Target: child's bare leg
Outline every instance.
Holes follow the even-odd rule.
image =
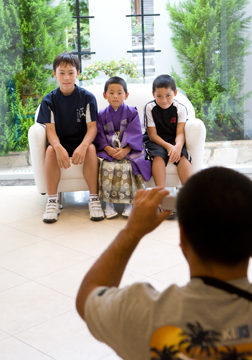
[[[178,175],[182,184],[183,185],[188,180],[192,173],[192,168],[191,164],[188,159],[184,156],[182,156],[180,160],[178,166],[177,164]]]
[[[86,154],[83,167],[83,175],[87,183],[90,193],[91,194],[97,194],[98,192],[98,161],[95,147],[92,143],[88,148]]]
[[[49,145],[46,150],[45,163],[44,169],[45,173],[46,183],[48,195],[52,195],[57,194],[58,186],[60,179],[61,172],[58,164],[56,155],[55,151],[51,145]]]
[[[166,170],[165,163],[162,157],[158,156],[155,156],[152,163],[152,173],[156,186],[160,186],[165,187],[166,179]]]
[[[99,221],[104,219],[104,213],[101,206],[98,195],[98,161],[95,147],[92,143],[88,148],[86,154],[83,167],[83,175],[87,183],[90,193],[89,209],[90,215],[90,219],[94,221]]]
[[[56,155],[55,151],[51,145],[49,145],[46,151],[44,171],[45,171],[45,176],[48,195],[48,200],[45,212],[43,216],[43,221],[46,223],[53,223],[57,221],[57,218],[60,212],[58,204],[58,197],[57,192],[61,174],[59,165],[58,164]]]

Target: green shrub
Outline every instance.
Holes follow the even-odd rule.
[[[118,74],[124,74],[131,78],[138,78],[138,73],[135,62],[131,60],[123,58],[120,60],[105,60],[95,61],[91,64],[88,65],[79,76],[79,80],[91,80],[98,76],[99,76],[99,72],[103,72],[109,77],[115,76]]]
[[[179,76],[173,69],[172,74],[178,86],[185,91],[195,108],[196,116],[204,121],[207,129],[207,140],[240,139],[244,137],[243,129],[244,115],[244,100],[249,97],[251,93],[244,94],[243,85],[245,68],[244,59],[249,53],[250,44],[248,30],[252,17],[246,17],[245,8],[247,0],[186,0],[178,5],[166,4],[171,19],[170,26],[173,32],[172,42],[177,54],[177,58],[182,67],[182,76]]]
[[[69,11],[64,1],[55,7],[52,7],[52,0],[5,0],[0,2],[0,48],[1,60],[0,83],[0,153],[3,154],[9,151],[19,151],[28,149],[27,133],[29,128],[33,122],[32,118],[27,118],[27,114],[35,112],[37,105],[32,104],[32,99],[23,107],[21,95],[23,90],[23,86],[32,86],[32,94],[43,96],[55,87],[55,83],[52,76],[52,63],[56,55],[67,50],[66,31],[66,27],[69,23],[70,19]],[[14,80],[15,88],[11,95],[9,90],[10,84]]]

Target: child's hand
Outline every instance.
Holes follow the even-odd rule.
[[[123,148],[119,148],[117,152],[114,156],[114,159],[119,160],[121,160],[126,157],[126,155],[130,152],[131,148],[125,147],[126,148],[121,149]]]
[[[116,149],[110,146],[106,146],[104,149],[108,154],[110,156],[114,158],[114,155],[117,154],[118,150],[119,149]]]
[[[83,164],[85,157],[87,149],[86,145],[80,144],[75,150],[73,153],[72,158],[72,162],[74,165]]]
[[[179,146],[175,145],[176,146],[172,146],[172,147],[168,153],[169,159],[169,161],[173,163],[177,163],[180,159],[181,155],[181,148]]]
[[[65,148],[60,144],[54,148],[56,153],[57,159],[58,164],[60,168],[62,168],[66,169],[70,167],[70,160],[69,155]]]

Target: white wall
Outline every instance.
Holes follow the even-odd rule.
[[[90,20],[90,35],[91,51],[97,53],[92,56],[92,60],[103,60],[107,59],[112,60],[118,60],[122,58],[131,58],[131,54],[126,52],[131,49],[131,18],[125,16],[131,14],[130,0],[89,0],[89,16],[95,16],[95,18]]]
[[[177,73],[181,74],[181,67],[178,61],[176,56],[175,51],[171,42],[172,31],[168,25],[169,21],[169,17],[168,12],[166,8],[167,0],[154,0],[154,14],[160,14],[160,16],[155,16],[154,19],[155,43],[155,50],[161,50],[161,52],[156,54],[156,76],[166,73],[170,73],[173,67]],[[178,0],[174,0],[174,2],[178,2]]]

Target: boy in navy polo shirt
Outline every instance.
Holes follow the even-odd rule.
[[[97,116],[97,106],[95,97],[88,91],[75,85],[76,78],[78,77],[80,70],[80,65],[78,57],[70,53],[62,53],[55,58],[53,64],[53,73],[59,84],[59,88],[53,91],[44,97],[41,104],[37,122],[41,123],[46,125],[47,145],[45,160],[45,173],[48,196],[48,201],[43,218],[43,222],[50,223],[56,222],[59,211],[58,198],[57,191],[61,173],[60,168],[68,169],[70,166],[70,157],[73,165],[83,164],[83,175],[88,185],[90,192],[89,207],[90,219],[96,221],[104,219],[104,215],[98,195],[97,183],[98,175],[98,161],[95,147],[92,143],[96,136],[97,132],[96,122]]]
[[[178,175],[183,185],[191,175],[191,158],[185,147],[185,134],[184,132],[185,124],[188,119],[186,107],[173,98],[177,95],[176,83],[170,75],[159,75],[153,82],[153,89],[152,94],[155,99],[146,104],[144,111],[144,122],[146,130],[144,137],[144,143],[149,159],[152,160],[152,173],[156,186],[160,186],[165,187],[166,179],[166,167],[168,160],[177,166]]]

